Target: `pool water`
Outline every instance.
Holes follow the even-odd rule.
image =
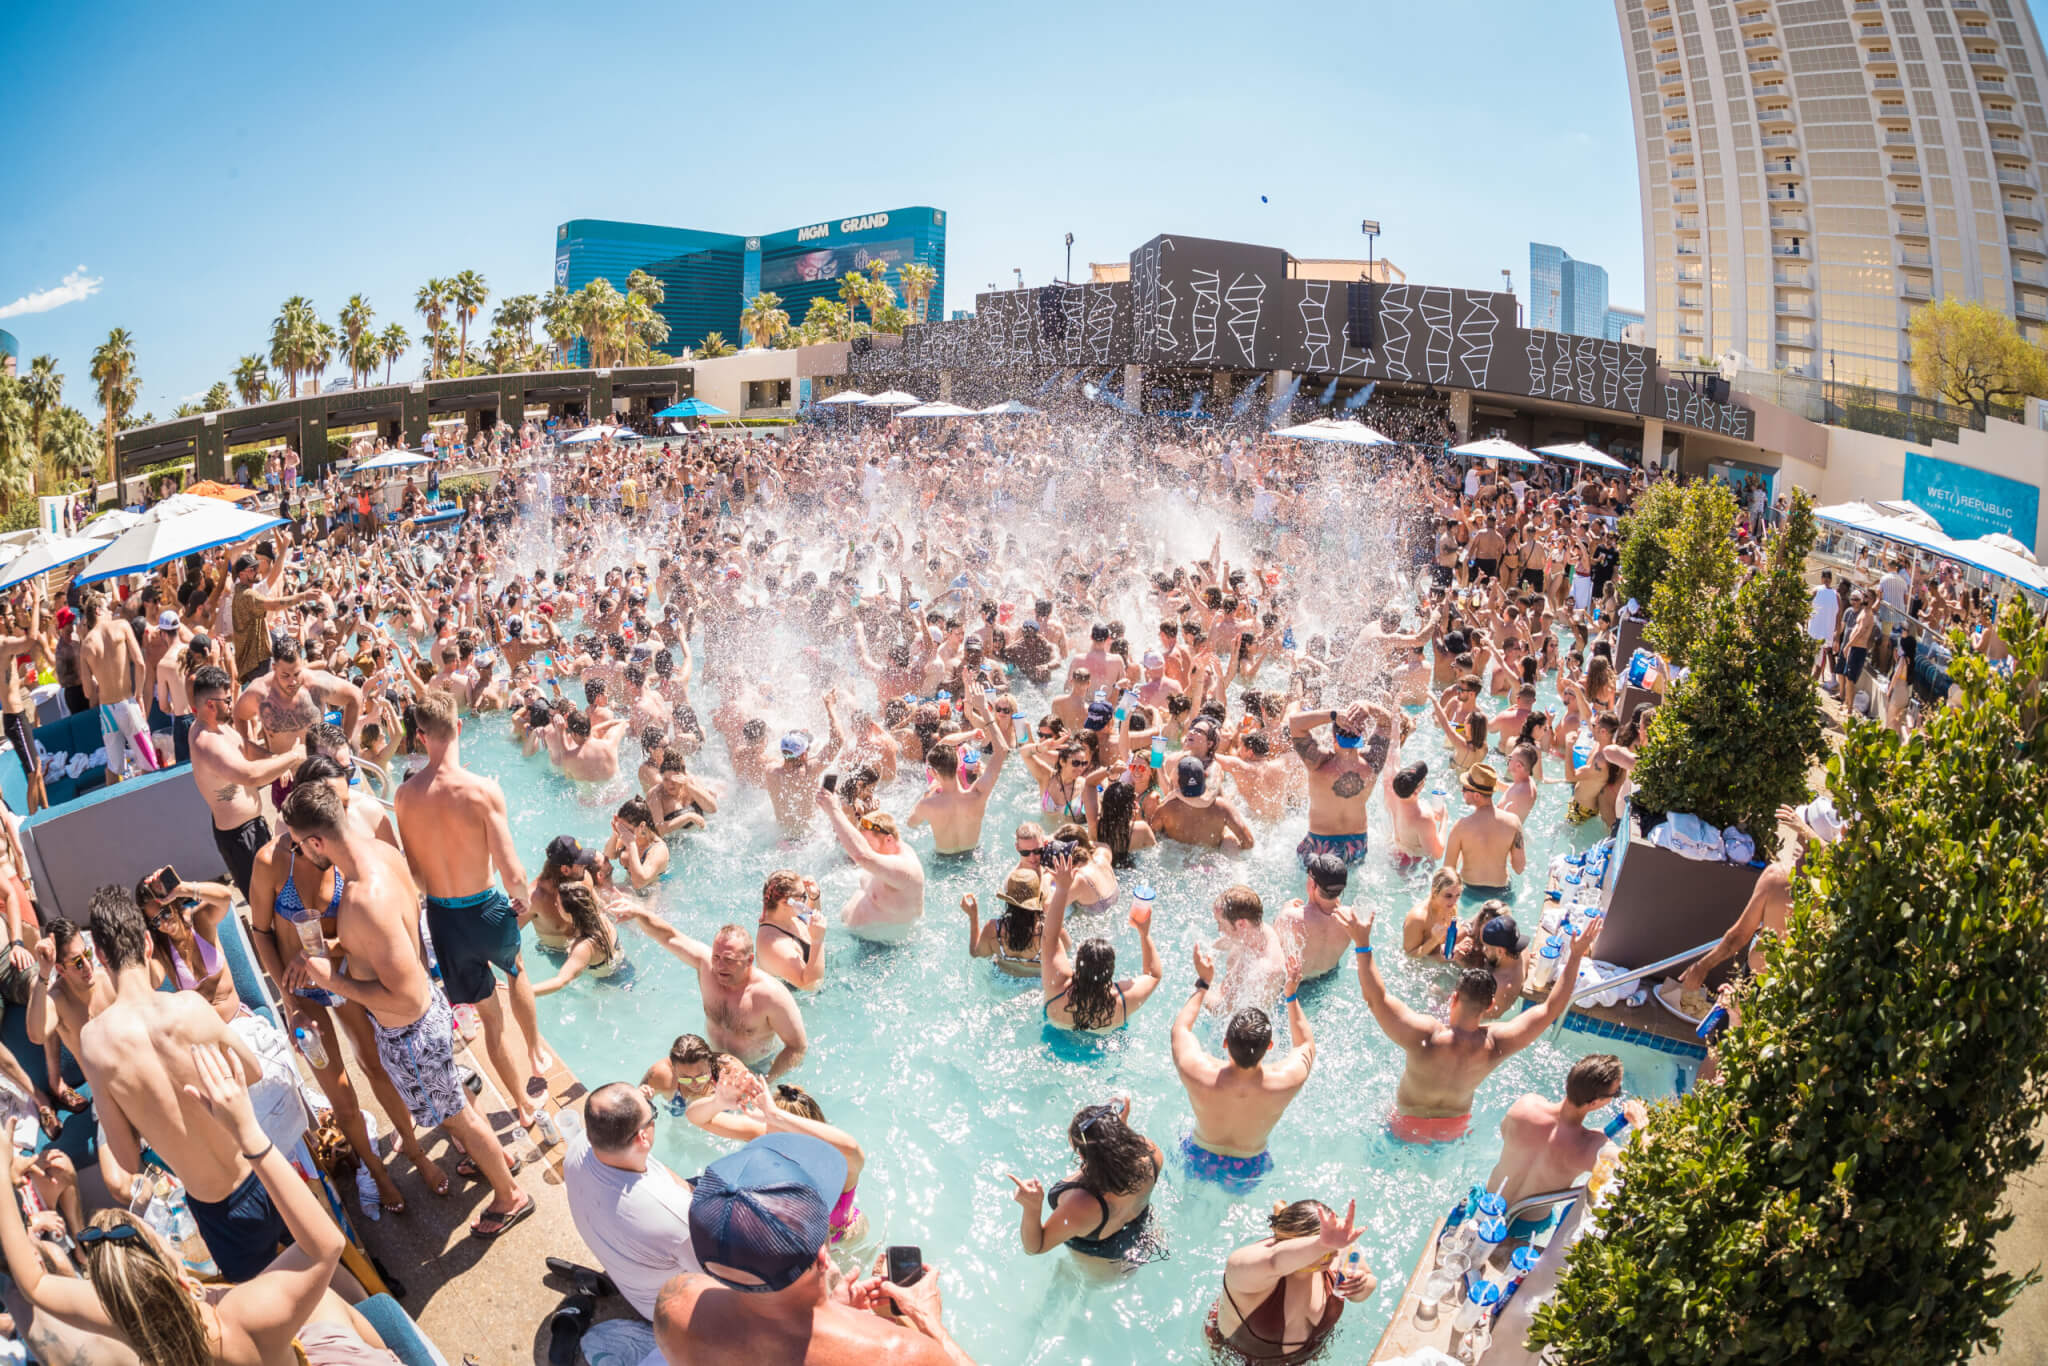
[[[963,892],[995,905],[1017,822],[1041,819],[1036,791],[1021,761],[1010,762],[991,803],[979,858],[934,860],[928,828],[912,834],[930,879],[924,922],[904,945],[882,948],[834,932],[827,940],[825,986],[802,1001],[811,1049],[793,1076],[868,1153],[857,1201],[868,1217],[865,1260],[889,1243],[917,1244],[940,1273],[949,1330],[980,1363],[1207,1361],[1201,1328],[1230,1250],[1263,1237],[1270,1203],[1312,1196],[1338,1207],[1357,1199],[1365,1251],[1382,1284],[1372,1301],[1347,1309],[1332,1360],[1364,1360],[1380,1334],[1432,1223],[1496,1160],[1500,1118],[1524,1091],[1558,1096],[1571,1063],[1604,1044],[1560,1030],[1503,1064],[1478,1093],[1471,1138],[1422,1150],[1393,1142],[1385,1132],[1403,1059],[1367,1013],[1350,962],[1302,989],[1319,1048],[1314,1073],[1273,1136],[1274,1172],[1244,1199],[1186,1178],[1175,1151],[1191,1117],[1169,1054],[1169,1025],[1192,983],[1191,945],[1215,938],[1211,901],[1230,882],[1248,882],[1272,911],[1303,892],[1293,847],[1307,829],[1300,814],[1257,832],[1258,847],[1246,856],[1171,847],[1142,853],[1103,929],[1118,949],[1120,976],[1137,969],[1137,938],[1124,919],[1130,888],[1142,880],[1158,890],[1154,929],[1167,979],[1129,1028],[1094,1042],[1048,1037],[1036,979],[1012,979],[967,956]],[[1026,1257],[1008,1173],[1050,1184],[1073,1171],[1064,1131],[1079,1106],[1127,1094],[1133,1123],[1169,1155],[1152,1207],[1170,1258],[1109,1282],[1077,1272],[1067,1251]],[[858,878],[821,821],[800,848],[780,849],[764,794],[735,787],[723,747],[715,739],[691,765],[728,786],[708,831],[679,837],[656,903],[664,916],[702,941],[728,920],[753,929],[764,876],[785,865],[817,876],[834,916]],[[695,974],[638,934],[627,933],[630,966],[604,982],[585,977],[540,1003],[543,1032],[587,1086],[638,1078],[680,1032],[704,1032]],[[615,806],[633,792],[637,745],[627,742],[621,777],[598,792],[561,779],[542,756],[522,758],[501,715],[465,726],[464,760],[504,783],[518,848],[531,873],[555,834],[603,842]],[[1428,868],[1403,875],[1380,853],[1355,869],[1347,902],[1377,908],[1381,968],[1397,996],[1422,1009],[1441,1006],[1449,969],[1412,963],[1398,952],[1398,918],[1426,889]],[[1533,928],[1550,855],[1593,838],[1564,824],[1569,784],[1545,784],[1529,820],[1528,865],[1515,906],[1526,931]],[[662,1112],[655,1153],[687,1175],[730,1146]],[[1622,1045],[1628,1092],[1653,1097],[1673,1092],[1677,1065],[1667,1054]],[[1444,737],[1425,715],[1400,757],[1429,761],[1434,786],[1449,772]],[[882,804],[901,817],[919,794],[923,771],[909,766]],[[549,976],[559,959],[528,943],[528,969]],[[1386,849],[1385,812],[1373,802],[1372,841]],[[1199,1026],[1211,1052],[1222,1051],[1215,1024]],[[716,700],[700,687],[693,701],[706,716]]]

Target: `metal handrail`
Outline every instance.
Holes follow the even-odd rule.
[[[1528,1195],[1507,1208],[1504,1219],[1511,1224],[1515,1219],[1533,1209],[1542,1209],[1576,1200],[1588,1194],[1586,1186],[1576,1186],[1565,1189]]]
[[[1637,981],[1646,976],[1687,964],[1715,948],[1722,940],[1718,937],[1697,947],[1656,961],[1651,964],[1604,979],[1591,985],[1575,988],[1568,1000],[1568,1006],[1586,997],[1599,994],[1617,985]]]

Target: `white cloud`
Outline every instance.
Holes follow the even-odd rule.
[[[81,301],[99,291],[103,278],[86,275],[86,267],[82,265],[65,275],[59,286],[31,292],[10,303],[0,306],[0,319],[46,312],[70,303]]]

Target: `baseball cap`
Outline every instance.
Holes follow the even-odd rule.
[[[1186,755],[1181,758],[1177,767],[1177,783],[1182,796],[1191,798],[1203,795],[1206,789],[1206,768],[1197,756]]]
[[[807,752],[812,738],[804,731],[793,731],[783,736],[780,742],[780,752],[786,758],[800,758]]]
[[[1108,726],[1113,716],[1113,709],[1105,702],[1093,702],[1088,707],[1084,728],[1090,730],[1101,730]]]
[[[1334,897],[1342,894],[1348,885],[1348,867],[1338,855],[1325,850],[1312,853],[1304,862],[1304,868],[1308,876],[1324,895]]]
[[[1362,742],[1362,735],[1345,729],[1341,726],[1333,723],[1332,730],[1336,746],[1342,749],[1357,749]]]
[[[69,625],[75,618],[76,614],[72,608],[68,606],[59,609],[56,614],[56,625],[61,628]]]
[[[574,836],[562,835],[551,840],[546,849],[546,860],[551,865],[564,867],[595,865],[598,855],[593,851],[583,847]]]
[[[1521,932],[1513,916],[1503,913],[1488,921],[1481,932],[1481,942],[1486,946],[1498,948],[1510,953],[1519,954],[1525,952],[1530,942]]]
[[[810,1270],[830,1236],[829,1215],[845,1184],[846,1160],[826,1142],[806,1134],[774,1133],[757,1138],[739,1150],[709,1164],[695,1182],[688,1215],[692,1249],[707,1274],[732,1289],[747,1293],[772,1293],[790,1287]]]
[[[177,613],[171,610],[166,610],[160,613],[157,623],[160,630],[171,631],[178,629],[180,623],[180,619]]]
[[[1145,652],[1141,659],[1141,666],[1147,669],[1164,668],[1164,658],[1157,650]]]

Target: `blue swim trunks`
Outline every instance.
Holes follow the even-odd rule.
[[[1516,1218],[1508,1223],[1506,1237],[1507,1241],[1531,1241],[1555,1228],[1573,1202],[1567,1201],[1549,1207],[1547,1212],[1535,1218]]]
[[[493,966],[514,977],[520,973],[520,929],[516,913],[501,889],[491,887],[469,896],[445,899],[426,896],[426,919],[450,1004],[475,1004],[489,998],[496,987]]]
[[[1364,861],[1368,851],[1368,833],[1361,833],[1347,835],[1322,835],[1310,833],[1298,844],[1295,852],[1305,867],[1309,858],[1318,853],[1332,853],[1349,866]]]
[[[1273,1164],[1269,1151],[1250,1157],[1234,1156],[1216,1153],[1195,1143],[1191,1135],[1183,1137],[1179,1148],[1190,1176],[1217,1184],[1233,1195],[1249,1194],[1264,1175],[1271,1171]]]

